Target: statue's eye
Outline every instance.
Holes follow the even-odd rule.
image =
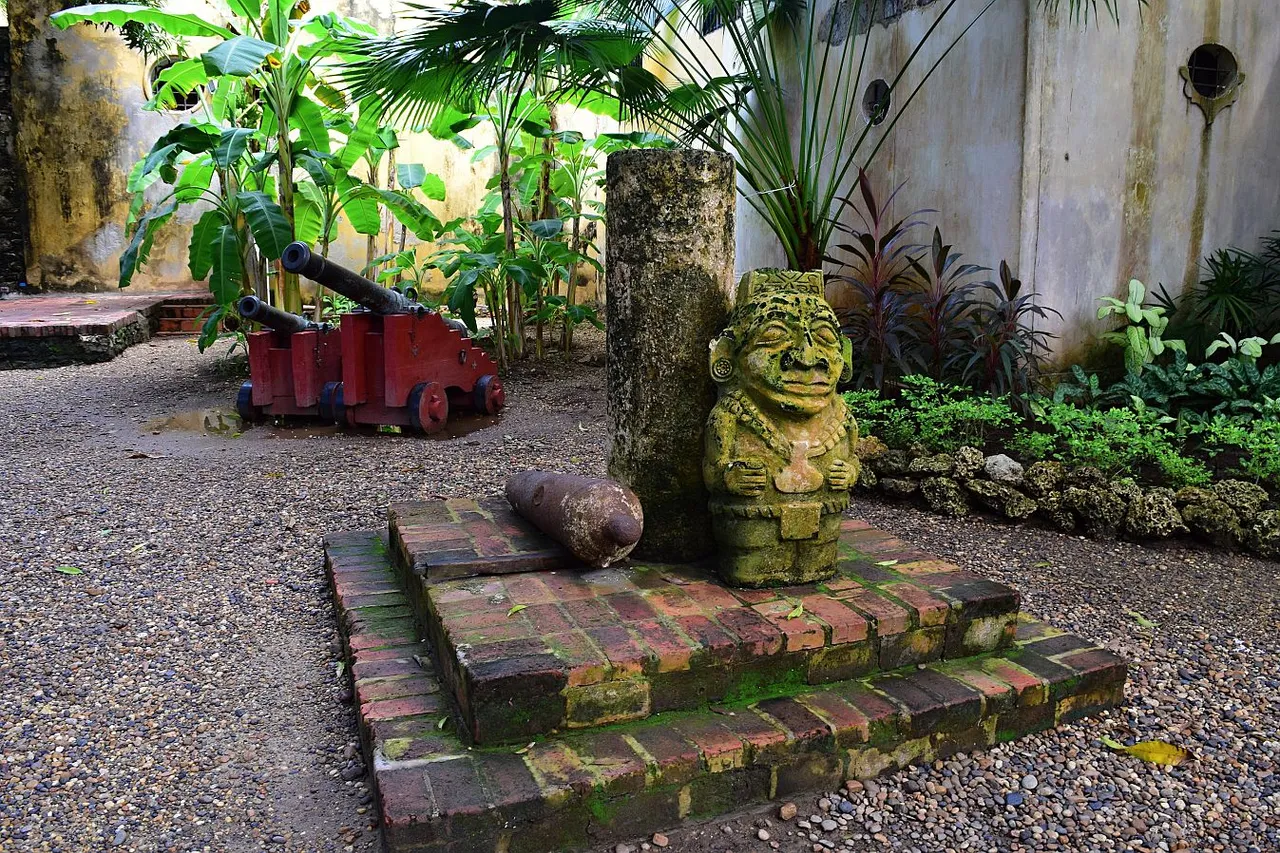
[[[787,327],[780,323],[771,323],[762,329],[757,338],[757,343],[762,344],[776,344],[789,338],[789,333]]]
[[[834,345],[839,343],[839,333],[829,325],[824,324],[817,327],[814,331],[814,337],[820,342],[826,345]]]

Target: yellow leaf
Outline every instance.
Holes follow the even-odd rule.
[[[793,609],[787,614],[787,619],[793,619],[802,615],[804,611],[803,604],[798,602]]]
[[[263,473],[266,478],[277,479],[284,477],[283,476],[282,472],[276,471],[268,471]]]
[[[526,609],[527,605],[519,604],[521,605],[516,605],[510,608],[507,614],[508,618],[525,609]]]
[[[1155,740],[1143,741],[1130,746],[1126,746],[1108,738],[1103,737],[1102,741],[1105,746],[1114,750],[1124,752],[1147,762],[1168,766],[1175,766],[1193,757],[1192,753],[1186,749],[1164,741]]]
[[[890,567],[896,565],[900,560],[895,559],[877,562],[875,565],[881,567]]]
[[[522,748],[515,750],[516,755],[523,754],[529,751],[535,744],[535,742],[531,742]]]

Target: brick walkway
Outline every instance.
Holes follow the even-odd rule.
[[[0,338],[39,337],[110,334],[145,315],[174,295],[165,293],[129,294],[86,294],[76,293],[33,296],[11,296],[0,301]]]

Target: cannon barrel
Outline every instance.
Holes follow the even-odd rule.
[[[247,295],[240,298],[236,304],[237,312],[246,319],[257,322],[268,328],[279,332],[292,333],[306,331],[320,331],[323,326],[301,316],[281,310],[272,306],[253,295]]]
[[[381,286],[315,253],[304,243],[296,241],[288,245],[281,256],[281,265],[288,272],[299,274],[356,302],[372,312],[381,315],[408,313],[425,310],[422,306],[398,292]]]

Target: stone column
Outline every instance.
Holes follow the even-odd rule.
[[[703,430],[717,393],[708,371],[709,342],[722,330],[728,310],[734,264],[734,162],[730,156],[707,151],[642,149],[612,153],[607,160],[608,229],[606,247],[607,392],[610,436],[609,474],[636,492],[644,509],[644,532],[632,558],[688,561],[708,556],[713,552],[707,494],[702,481]]]

